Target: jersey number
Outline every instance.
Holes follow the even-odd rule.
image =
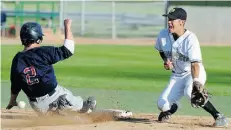
[[[38,78],[35,78],[36,74],[36,71],[34,67],[32,66],[30,67],[28,67],[23,70],[25,71],[23,71],[26,76],[26,80],[28,85],[32,85],[38,83],[39,83],[39,82]]]

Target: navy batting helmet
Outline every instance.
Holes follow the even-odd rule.
[[[44,34],[43,36],[43,34],[41,25],[35,22],[28,22],[24,24],[23,25],[21,28],[20,32],[20,36],[22,44],[22,45],[27,46],[34,43],[38,43],[39,44],[43,39]]]

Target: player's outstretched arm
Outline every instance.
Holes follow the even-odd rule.
[[[9,102],[6,108],[7,109],[11,109],[13,107],[18,105],[16,101],[18,94],[15,94],[11,93],[11,97]]]
[[[18,95],[21,90],[21,88],[18,84],[18,80],[17,76],[15,72],[16,72],[16,70],[17,66],[16,68],[17,64],[18,66],[17,59],[15,56],[13,60],[12,59],[11,71],[10,75],[11,85],[11,95],[10,100],[6,108],[7,109],[11,109],[13,107],[18,105],[16,101],[17,101],[17,99]]]

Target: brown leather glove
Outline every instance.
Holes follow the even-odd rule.
[[[193,87],[191,95],[191,103],[192,107],[197,108],[202,107],[207,103],[209,99],[209,95],[208,92],[204,87],[199,81],[194,81],[193,83]]]

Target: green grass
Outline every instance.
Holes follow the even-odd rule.
[[[146,91],[155,92],[161,92],[167,83],[170,75],[170,72],[163,69],[161,60],[158,53],[154,50],[153,46],[149,46],[109,45],[77,45],[75,55],[68,59],[54,65],[55,70],[59,83],[66,86],[77,88],[94,88],[101,89],[124,90]],[[207,87],[213,95],[231,96],[231,81],[230,54],[231,47],[204,47],[202,48],[204,63],[207,73]],[[9,81],[11,61],[16,52],[23,48],[19,45],[2,45],[2,61],[1,76],[3,81]]]

